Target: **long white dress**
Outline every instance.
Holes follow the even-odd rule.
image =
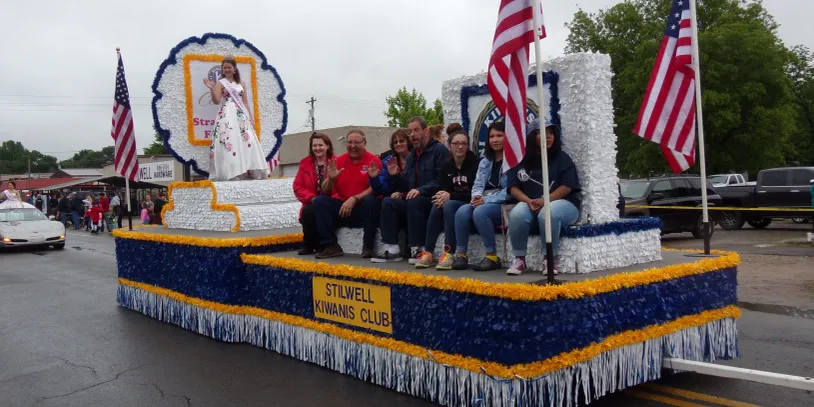
[[[0,205],[0,209],[5,209],[22,208],[24,207],[19,195],[19,191],[15,191],[5,190],[3,193],[3,198],[5,199]]]
[[[247,179],[263,179],[268,177],[269,166],[265,159],[265,153],[256,134],[248,113],[244,111],[242,101],[235,101],[232,94],[242,98],[245,89],[238,83],[227,83],[222,91],[222,103],[214,125],[210,147],[210,164],[209,179],[213,181],[225,181]],[[227,91],[225,87],[230,85],[232,92]]]

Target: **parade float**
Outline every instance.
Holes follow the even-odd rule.
[[[549,286],[538,272],[512,278],[501,273],[415,271],[406,263],[387,264],[387,270],[351,255],[321,263],[291,254],[302,239],[296,228],[298,207],[289,180],[174,183],[163,215],[165,227],[131,231],[115,230],[119,285],[116,300],[122,306],[218,340],[253,344],[385,387],[451,406],[510,406],[575,405],[660,377],[664,357],[703,361],[737,357],[737,253],[722,253],[709,257],[693,257],[687,253],[661,250],[658,219],[620,219],[615,207],[617,192],[609,56],[575,53],[546,63],[543,84],[550,108],[547,116],[562,127],[564,148],[575,160],[584,189],[580,223],[567,231],[562,242],[559,284]],[[159,69],[153,89],[155,125],[178,160],[190,164],[197,173],[206,174],[206,125],[197,126],[196,76],[209,74],[224,53],[241,58],[252,75],[252,103],[262,144],[271,155],[278,149],[286,123],[285,91],[280,78],[261,52],[249,43],[224,34],[209,34],[179,43]],[[484,74],[445,81],[442,89],[445,120],[461,122],[473,137],[475,150],[484,143],[483,128],[498,118],[484,89]],[[361,230],[341,229],[339,242],[347,254],[361,251]],[[474,261],[484,250],[476,235],[470,243]],[[529,100],[529,119],[537,116],[537,100]],[[541,265],[540,255],[529,263]],[[541,252],[539,243],[528,250]]]

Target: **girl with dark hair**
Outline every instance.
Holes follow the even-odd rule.
[[[474,271],[487,271],[501,268],[501,262],[497,255],[496,244],[495,226],[502,224],[501,206],[511,198],[506,190],[507,182],[506,174],[502,172],[503,157],[505,140],[505,125],[502,121],[493,123],[489,126],[488,139],[484,151],[484,157],[479,163],[469,205],[464,205],[457,211],[455,221],[457,249],[453,269],[460,270],[469,268],[467,252],[472,221],[484,243],[486,255],[484,260],[472,267]]]
[[[319,248],[319,238],[317,230],[316,218],[312,203],[317,196],[323,195],[322,184],[327,176],[327,162],[334,158],[334,154],[331,140],[326,134],[314,132],[309,139],[309,155],[300,161],[298,171],[293,184],[294,194],[302,204],[299,220],[303,228],[303,245],[298,254],[305,255],[317,252]]]
[[[233,57],[225,57],[221,65],[222,75],[218,82],[214,83],[208,79],[204,79],[204,83],[211,91],[211,99],[213,103],[221,105],[213,127],[210,148],[209,180],[222,181],[246,179],[262,179],[268,177],[269,167],[259,139],[255,132],[245,90],[245,86],[241,80],[236,61]]]
[[[416,268],[429,268],[433,261],[432,255],[439,235],[443,227],[445,235],[443,252],[436,267],[437,270],[451,270],[455,259],[452,253],[456,246],[455,220],[457,211],[463,206],[470,202],[472,189],[478,165],[476,157],[469,148],[470,142],[468,134],[461,129],[452,134],[449,139],[451,150],[450,157],[445,163],[438,177],[441,188],[432,198],[432,206],[427,223],[426,231],[425,246],[416,264]]]
[[[20,192],[16,188],[16,183],[10,180],[7,185],[7,189],[3,191],[3,195],[4,201],[0,205],[0,209],[23,208]]]
[[[541,140],[539,118],[528,124],[525,155],[519,164],[508,173],[508,188],[511,196],[519,202],[511,211],[509,217],[509,231],[513,254],[516,258],[506,273],[512,275],[521,275],[526,269],[525,257],[529,235],[535,231],[539,231],[542,242],[546,241],[545,228],[542,168],[541,143],[545,141],[548,163],[548,168],[550,195],[550,206],[552,234],[551,239],[554,253],[555,273],[559,238],[562,230],[575,223],[579,217],[580,199],[579,195],[581,188],[575,165],[569,155],[561,150],[561,139],[558,126],[550,122],[545,122],[545,139]]]

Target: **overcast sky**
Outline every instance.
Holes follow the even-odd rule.
[[[306,99],[315,95],[317,128],[350,125],[384,125],[384,99],[403,85],[423,92],[430,101],[440,96],[441,83],[447,79],[479,72],[487,66],[499,0],[371,0],[249,1],[245,0],[95,1],[40,0],[4,2],[0,47],[4,73],[0,82],[0,141],[19,140],[27,147],[64,159],[81,149],[98,149],[111,144],[110,125],[116,64],[115,47],[121,47],[133,106],[139,151],[152,141],[151,86],[155,73],[171,48],[185,38],[211,32],[224,32],[249,41],[259,48],[278,71],[288,91],[289,115],[288,132],[303,131],[307,116]],[[542,43],[545,57],[562,56],[568,31],[563,26],[579,7],[591,12],[612,5],[615,0],[544,0],[548,38]],[[814,12],[813,0],[764,0],[765,5],[781,25],[780,36],[787,45],[802,44],[814,48],[809,21]]]

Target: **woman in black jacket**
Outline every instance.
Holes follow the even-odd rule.
[[[440,189],[432,198],[433,205],[427,223],[425,245],[421,256],[416,264],[416,268],[429,268],[433,261],[432,254],[438,237],[443,227],[445,238],[444,251],[435,269],[442,270],[451,270],[454,260],[453,251],[456,245],[455,238],[455,214],[460,207],[470,202],[472,188],[476,175],[478,164],[477,159],[469,148],[470,142],[469,136],[464,130],[458,130],[449,136],[449,145],[451,150],[450,157],[445,163],[438,177]]]

